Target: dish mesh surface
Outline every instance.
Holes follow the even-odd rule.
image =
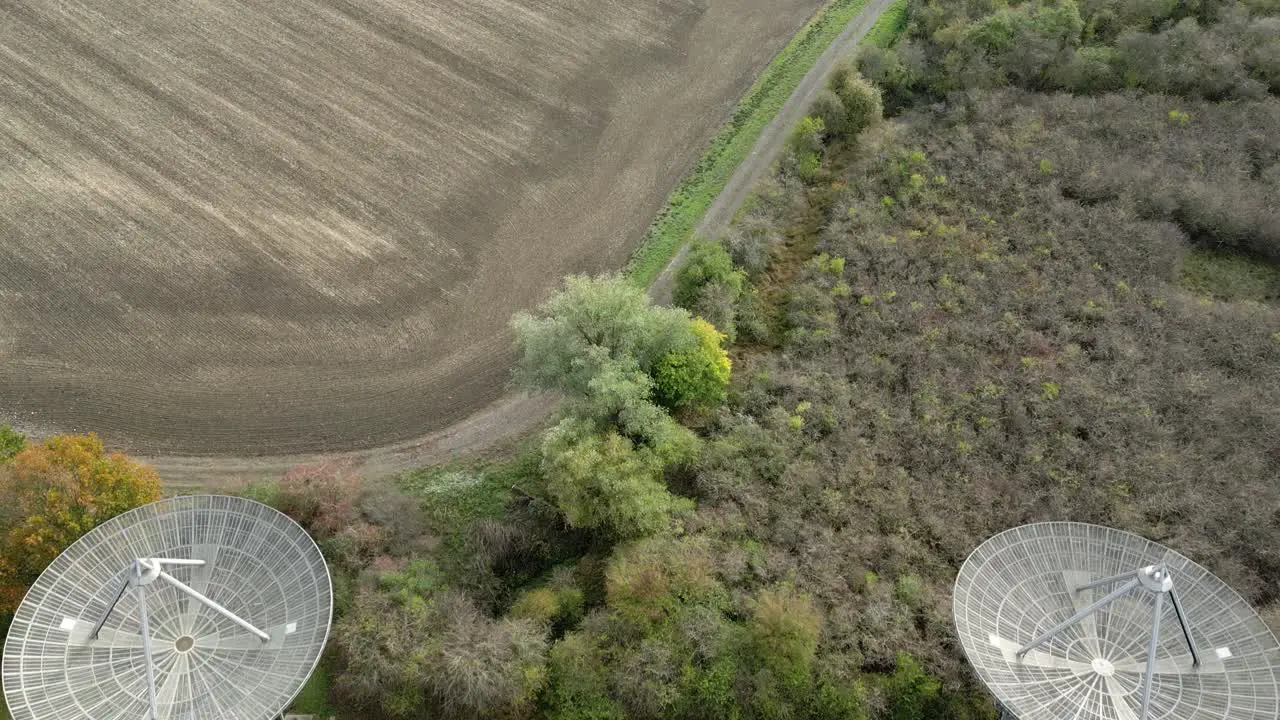
[[[1036,637],[1108,594],[1119,584],[1072,593],[1074,587],[1162,562],[1169,567],[1202,661],[1196,669],[1170,602],[1163,603],[1149,713],[1151,720],[1276,720],[1280,715],[1280,649],[1274,636],[1245,600],[1206,569],[1182,555],[1142,537],[1115,529],[1079,523],[1051,522],[1016,527],[988,539],[965,561],[955,585],[953,610],[957,631],[968,659],[1003,707],[1022,720],[1137,720],[1141,715],[1141,689],[1146,668],[1155,595],[1139,587],[1019,659],[1015,653]]]
[[[333,607],[329,572],[319,549],[303,529],[286,516],[260,503],[229,496],[186,496],[159,501],[118,516],[89,532],[58,557],[30,589],[15,615],[4,647],[2,673],[5,700],[14,720],[139,720],[148,716],[149,704],[138,604],[132,588],[127,589],[95,640],[88,639],[94,624],[110,604],[136,558],[190,558],[206,560],[204,567],[167,566],[165,571],[272,636],[268,644],[160,579],[145,587],[160,718],[260,720],[277,717],[294,698],[315,667],[328,635]]]

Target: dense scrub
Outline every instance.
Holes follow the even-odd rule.
[[[758,543],[767,550],[748,583],[791,577],[829,609],[823,643],[858,665],[876,667],[907,650],[954,681],[965,675],[950,629],[948,586],[965,554],[990,533],[1023,522],[1064,518],[1116,525],[1168,543],[1207,564],[1258,605],[1280,603],[1280,492],[1273,483],[1280,452],[1280,311],[1274,304],[1218,301],[1178,285],[1195,243],[1228,244],[1220,216],[1240,224],[1231,241],[1263,254],[1278,247],[1265,235],[1269,220],[1241,209],[1275,207],[1267,166],[1251,180],[1247,168],[1257,146],[1249,135],[1225,131],[1225,115],[1273,118],[1278,102],[1231,108],[1156,96],[1080,98],[1003,91],[958,97],[942,112],[916,114],[864,140],[851,163],[807,190],[784,184],[752,220],[782,235],[818,210],[827,218],[815,241],[819,252],[786,288],[777,350],[747,354],[734,408],[718,417],[695,484],[702,500],[695,524],[728,547]],[[1191,188],[1214,188],[1212,200],[1184,211]],[[1168,114],[1175,105],[1194,119],[1184,123]]]
[[[1256,99],[1280,92],[1280,17],[1280,9],[1267,0],[1178,2],[1162,0],[1055,0],[1010,4],[993,0],[920,0],[913,5],[906,37],[890,50],[869,49],[861,58],[862,71],[886,90],[889,108],[901,109],[923,101],[942,99],[951,91],[1012,85],[1035,91],[1063,90],[1091,94],[1134,89],[1215,100]]]

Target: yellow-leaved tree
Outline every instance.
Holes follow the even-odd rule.
[[[107,453],[96,434],[53,436],[40,443],[29,444],[0,466],[0,570],[0,623],[16,609],[27,589],[59,553],[84,534],[105,521],[133,508],[160,499],[160,480],[154,469],[121,453]]]

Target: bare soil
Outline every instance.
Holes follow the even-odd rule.
[[[377,447],[419,448],[436,441],[467,446],[450,426],[485,406],[518,415],[550,402],[504,396],[512,354],[507,319],[547,295],[564,274],[618,268],[676,183],[752,79],[820,3],[808,0],[202,0],[175,5],[134,0],[21,0],[0,5],[0,348],[0,419],[35,433],[96,430],[115,448],[202,465],[198,456],[286,456]]]

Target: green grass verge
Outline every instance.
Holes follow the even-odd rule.
[[[405,492],[422,500],[431,530],[443,533],[481,519],[501,517],[511,496],[511,487],[536,474],[540,457],[535,448],[524,448],[511,459],[504,461],[455,464],[418,469],[401,476],[400,483]]]
[[[649,230],[644,241],[633,255],[626,270],[626,276],[637,285],[648,288],[670,260],[691,237],[695,227],[762,133],[819,57],[863,7],[866,0],[833,0],[811,20],[771,62],[741,102],[733,116],[712,139],[709,148],[692,171],[670,196],[666,206]]]
[[[321,661],[292,704],[290,712],[301,714],[312,714],[325,718],[333,716],[337,713],[329,704],[330,682],[328,667],[328,658],[324,657]]]
[[[1191,290],[1229,301],[1249,300],[1263,302],[1280,299],[1280,267],[1239,254],[1213,249],[1197,249],[1189,253],[1183,264],[1181,284]]]
[[[885,9],[862,42],[872,46],[887,48],[893,44],[905,29],[907,24],[909,0],[895,0],[892,5]]]

